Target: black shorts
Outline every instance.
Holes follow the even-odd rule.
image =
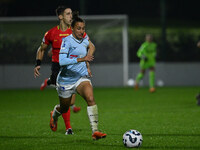
[[[53,62],[52,61],[51,70],[52,71],[50,77],[51,84],[57,85],[56,84],[56,82],[57,76],[60,70],[60,66],[59,63]]]

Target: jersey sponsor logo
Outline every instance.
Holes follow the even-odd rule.
[[[59,34],[59,36],[68,36],[70,34]]]
[[[79,55],[70,55],[70,59],[75,58],[79,57],[77,56]]]

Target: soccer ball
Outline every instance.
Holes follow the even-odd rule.
[[[131,129],[132,130],[126,131],[123,135],[123,144],[127,147],[132,147],[132,148],[136,147],[140,147],[142,144],[143,139],[141,133],[139,131]]]

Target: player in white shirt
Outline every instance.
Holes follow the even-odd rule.
[[[61,114],[66,112],[70,108],[71,98],[72,94],[77,93],[86,100],[87,104],[87,111],[90,123],[92,130],[92,139],[96,140],[107,137],[105,133],[99,132],[98,127],[98,111],[97,106],[94,99],[93,92],[93,88],[90,80],[88,77],[91,73],[90,74],[89,63],[87,63],[94,59],[93,52],[86,52],[90,47],[88,39],[82,37],[85,31],[85,23],[80,17],[75,17],[71,25],[72,31],[71,35],[63,39],[59,56],[59,63],[61,67],[60,71],[57,78],[57,90],[60,102],[60,104],[55,107],[52,113],[51,121],[51,125],[57,128],[57,122],[58,118]]]

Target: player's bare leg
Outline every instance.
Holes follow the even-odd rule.
[[[107,137],[106,136],[106,134],[99,131],[98,130],[98,109],[94,99],[93,93],[93,89],[91,83],[89,81],[85,81],[83,82],[77,87],[77,91],[86,101],[88,106],[87,107],[87,111],[89,119],[93,134],[92,135],[92,139],[97,140],[103,138]]]

